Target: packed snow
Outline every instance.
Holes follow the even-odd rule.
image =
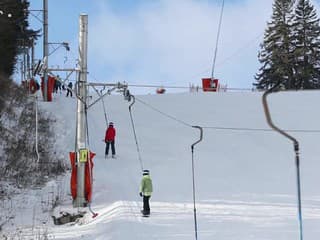
[[[241,240],[299,239],[299,227],[297,207],[297,190],[295,156],[292,142],[270,129],[266,122],[261,101],[262,93],[256,92],[230,92],[207,93],[199,92],[156,95],[138,95],[132,108],[132,112],[141,158],[140,162],[128,108],[129,104],[121,95],[114,94],[106,96],[104,100],[108,120],[114,122],[117,131],[116,142],[116,159],[109,158],[105,159],[104,153],[105,145],[103,141],[106,128],[106,123],[102,101],[97,103],[88,109],[89,140],[90,151],[95,152],[93,175],[94,176],[92,210],[99,214],[94,219],[87,208],[73,208],[70,192],[70,173],[50,181],[43,189],[28,190],[1,203],[1,216],[8,216],[1,236],[7,235],[9,239],[55,239],[64,240],[79,239],[88,240],[171,239],[180,240],[195,239],[195,228],[192,179],[192,158],[191,145],[199,139],[200,131],[192,126],[203,126],[203,140],[194,147],[194,169],[197,227],[198,239]],[[318,240],[320,236],[320,177],[319,146],[320,130],[319,91],[275,93],[268,97],[274,122],[299,140],[300,146],[303,228],[305,239]],[[76,99],[57,93],[51,103],[40,102],[40,107],[54,114],[57,119],[54,128],[56,132],[56,142],[69,165],[68,153],[75,149],[76,109]],[[141,216],[142,199],[139,195],[139,186],[142,175],[142,168],[149,169],[153,182],[154,192],[151,198],[151,215],[148,219]],[[61,211],[77,213],[78,210],[87,212],[84,217],[75,222],[62,225],[54,225],[51,216],[58,216]],[[60,197],[57,205],[51,212],[50,207],[56,196]],[[91,103],[97,98],[93,93]]]

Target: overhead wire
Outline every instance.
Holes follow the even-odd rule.
[[[227,62],[234,57],[238,55],[244,50],[253,46],[253,43],[257,41],[259,39],[264,35],[264,32],[262,32],[260,33],[253,38],[251,39],[247,42],[241,47],[234,52],[230,55],[219,62],[218,61],[217,66],[223,65],[226,61]]]
[[[174,89],[189,89],[192,87],[188,86],[182,86],[164,85],[157,85],[137,84],[128,84],[128,87],[148,88],[157,88]],[[234,91],[251,91],[249,92],[255,91],[259,91],[258,89],[248,88],[236,88],[224,87],[223,89],[227,91],[227,90]],[[198,89],[203,89],[202,87],[198,87]]]
[[[214,74],[216,58],[217,57],[218,45],[220,36],[222,21],[223,14],[224,8],[224,0],[222,0],[222,5],[220,15],[218,28],[218,32],[217,34],[215,50],[214,55],[213,63],[212,68],[211,78],[213,81],[214,77]]]
[[[274,131],[270,128],[257,128],[237,127],[229,127],[211,126],[200,126],[204,129],[219,130],[238,131],[243,131],[262,132],[272,132]],[[183,120],[177,118],[163,111],[158,109],[150,104],[136,97],[135,98],[136,100],[142,104],[146,106],[164,116],[175,121],[176,122],[188,127],[192,127],[192,124],[190,124]],[[310,133],[320,133],[320,129],[288,129],[284,131],[291,132]]]
[[[162,115],[166,116],[166,117],[171,119],[179,123],[188,127],[192,127],[192,125],[184,121],[179,119],[164,112],[160,110],[145,102],[138,98],[135,99],[144,105],[147,106],[157,112],[161,114]]]
[[[273,130],[269,128],[252,128],[234,127],[223,127],[207,126],[203,126],[204,129],[222,130],[239,131],[245,131],[262,132],[273,132]],[[316,129],[312,130],[313,129],[283,129],[287,132],[310,133],[320,133],[320,130]]]

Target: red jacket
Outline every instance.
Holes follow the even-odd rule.
[[[110,141],[114,141],[115,139],[116,131],[114,127],[113,126],[109,126],[106,131],[105,138],[105,142]]]

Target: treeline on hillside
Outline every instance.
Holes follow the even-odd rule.
[[[36,39],[38,32],[28,29],[28,9],[29,5],[28,1],[20,0],[1,0],[0,3],[0,181],[8,181],[21,187],[42,184],[47,177],[58,175],[65,171],[63,160],[58,158],[54,145],[54,133],[50,127],[53,124],[54,118],[40,111],[38,113],[38,151],[40,155],[39,161],[36,152],[36,118],[35,103],[34,98],[29,96],[25,89],[10,79],[15,70],[17,58],[21,51],[30,44],[30,38]],[[7,195],[5,184],[0,184],[0,199]]]
[[[255,76],[256,82],[252,84],[259,89],[267,89],[280,82],[283,89],[320,89],[320,28],[316,10],[309,0],[275,0],[273,6],[273,13],[265,31],[264,38],[258,57],[261,64],[259,71]]]
[[[38,146],[39,160],[36,150],[36,119],[35,102],[26,95],[24,89],[12,84],[9,89],[6,95],[6,101],[1,111],[0,126],[0,181],[5,180],[15,184],[20,187],[32,186],[42,184],[46,181],[43,180],[62,173],[65,171],[64,161],[58,156],[54,145],[55,143],[54,133],[51,127],[54,123],[53,117],[39,111],[38,114]],[[0,76],[0,81],[2,80]]]
[[[29,4],[27,1],[17,0],[1,0],[0,5],[0,69],[0,74],[8,77],[12,75],[13,73],[16,61],[16,57],[19,51],[19,47],[23,45],[25,41],[30,40],[28,35],[33,31],[27,30],[28,26],[28,8]]]

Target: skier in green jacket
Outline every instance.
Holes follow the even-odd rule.
[[[149,200],[152,194],[153,189],[152,182],[150,175],[149,170],[144,170],[143,173],[143,175],[140,186],[140,196],[143,197],[143,210],[141,210],[142,214],[145,216],[149,216],[150,214],[150,209]]]

